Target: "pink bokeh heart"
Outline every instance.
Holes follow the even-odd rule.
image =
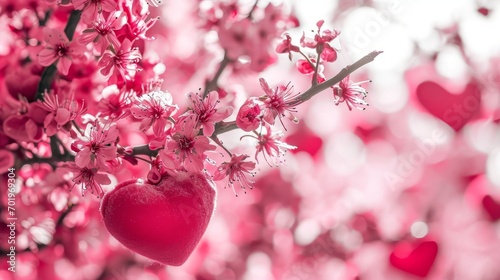
[[[439,84],[433,81],[424,81],[417,86],[416,91],[416,95],[419,102],[427,111],[444,122],[457,131],[458,131],[472,119],[477,115],[480,110],[481,100],[481,95],[479,86],[474,82],[469,82],[460,94],[454,94],[449,91]]]

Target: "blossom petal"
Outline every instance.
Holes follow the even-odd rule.
[[[56,55],[55,50],[51,49],[42,49],[38,55],[38,61],[41,66],[47,67],[54,63],[59,57]]]
[[[55,119],[58,124],[59,125],[63,125],[67,123],[70,119],[71,114],[70,111],[64,108],[58,108],[56,114]]]
[[[68,57],[61,57],[58,62],[57,67],[58,70],[61,74],[66,76],[68,74],[70,66],[71,66],[72,62]]]
[[[58,29],[54,29],[46,27],[44,27],[43,30],[44,39],[48,44],[49,45],[54,47],[55,46],[60,44],[65,45],[69,42],[69,41],[67,37],[63,32]]]
[[[77,153],[75,157],[75,161],[76,165],[82,168],[86,167],[90,162],[91,161],[90,154],[90,150],[87,148],[85,148],[81,150],[81,151]]]

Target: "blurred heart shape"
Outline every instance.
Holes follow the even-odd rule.
[[[424,81],[417,86],[416,91],[417,98],[419,102],[427,111],[447,124],[455,130],[458,131],[472,119],[479,112],[481,103],[481,95],[479,86],[474,82],[472,81],[468,83],[460,94],[453,94],[439,84],[433,81]]]
[[[495,200],[491,195],[486,195],[482,200],[482,204],[484,209],[487,213],[492,221],[496,221],[500,219],[500,203]]]
[[[438,250],[438,244],[433,241],[419,241],[416,243],[402,242],[397,244],[390,256],[390,262],[392,266],[398,269],[417,276],[423,277],[427,276],[434,263]]]
[[[150,259],[166,265],[178,266],[183,264],[196,247],[207,227],[212,215],[215,205],[216,192],[213,184],[203,174],[195,173],[181,173],[174,176],[163,177],[161,181],[155,185],[149,183],[145,180],[140,179],[127,181],[119,184],[116,188],[106,194],[102,201],[100,209],[107,231],[126,247],[133,251]]]
[[[323,141],[321,137],[317,135],[304,125],[300,125],[297,130],[286,137],[285,142],[297,148],[290,151],[295,154],[299,152],[306,152],[314,158],[318,153],[321,149],[323,145]]]

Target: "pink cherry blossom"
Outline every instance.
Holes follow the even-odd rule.
[[[82,10],[82,18],[85,23],[90,23],[96,18],[98,14],[102,13],[103,11],[107,12],[111,12],[115,10],[117,6],[116,0],[72,0],[73,5],[76,10]]]
[[[276,50],[277,53],[288,53],[290,61],[292,60],[292,52],[299,52],[300,50],[298,46],[292,44],[290,35],[286,33],[285,35],[284,33],[285,39],[277,45]]]
[[[9,137],[19,142],[38,142],[42,139],[43,135],[43,126],[38,125],[34,120],[27,115],[12,115],[6,119],[3,123],[3,133]]]
[[[96,120],[95,124],[89,123],[85,130],[84,135],[79,136],[79,139],[74,142],[73,145],[78,151],[75,157],[75,162],[78,167],[82,168],[87,167],[92,168],[97,167],[101,169],[107,169],[106,161],[112,160],[117,157],[117,148],[115,145],[118,135],[118,131],[115,125],[111,124],[103,124]]]
[[[141,68],[138,64],[142,57],[141,53],[140,53],[138,48],[134,47],[132,49],[132,42],[127,39],[125,39],[120,46],[116,53],[112,52],[106,52],[100,59],[98,64],[101,69],[100,73],[105,76],[107,76],[111,73],[120,75],[126,80],[130,80],[134,76],[136,72],[141,70]]]
[[[120,42],[117,37],[114,31],[121,28],[125,23],[126,19],[120,10],[110,14],[109,15],[106,21],[102,14],[98,14],[96,19],[92,23],[92,28],[87,29],[82,32],[82,35],[77,38],[77,42],[80,44],[86,45],[92,42],[95,42],[96,52],[97,55],[100,55],[111,45],[115,51],[120,47]]]
[[[259,80],[262,87],[266,95],[265,97],[261,98],[263,100],[265,109],[264,111],[263,118],[266,122],[270,124],[274,124],[276,117],[279,117],[281,124],[282,122],[282,117],[286,117],[295,123],[299,120],[291,113],[296,112],[295,106],[301,103],[297,98],[298,94],[293,94],[292,91],[293,86],[289,88],[289,84],[285,86],[280,85],[274,90],[271,89],[265,79],[261,78]]]
[[[102,116],[108,117],[116,121],[116,120],[124,118],[130,115],[130,108],[132,104],[132,92],[125,90],[120,90],[115,86],[109,86],[103,90],[103,97],[98,104],[99,109]]]
[[[367,91],[359,85],[371,81],[365,81],[354,83],[349,82],[349,76],[345,77],[339,84],[333,87],[333,92],[335,105],[338,105],[343,102],[348,106],[349,110],[352,110],[352,106],[360,110],[365,110],[366,108],[361,106],[369,106],[369,104],[364,100],[367,96]]]
[[[317,53],[320,54],[322,60],[329,62],[335,62],[337,58],[337,52],[329,43],[335,39],[339,34],[340,36],[340,31],[336,30],[329,30],[329,29],[321,31],[324,21],[320,19],[317,23],[318,30],[313,39],[306,37],[304,32],[300,41],[302,47],[311,48],[316,49]]]
[[[74,95],[64,96],[61,98],[57,95],[49,92],[45,92],[43,96],[43,101],[38,101],[41,107],[48,112],[49,112],[46,116],[43,123],[46,130],[47,135],[51,136],[58,132],[63,127],[67,132],[71,126],[70,122],[80,117],[85,110],[83,104],[80,106],[74,99]]]
[[[254,182],[248,179],[246,175],[255,176],[255,172],[251,172],[255,167],[255,162],[245,160],[250,157],[245,154],[233,154],[230,161],[222,163],[218,168],[214,174],[214,180],[217,181],[224,180],[226,177],[228,181],[227,185],[232,188],[236,196],[238,195],[235,189],[235,184],[239,185],[244,191],[246,194],[246,189],[252,189]]]
[[[192,93],[192,92],[188,94],[189,102],[189,107],[192,111],[196,118],[198,124],[202,126],[203,134],[208,137],[212,135],[215,130],[215,123],[224,120],[232,114],[232,108],[229,106],[225,106],[216,108],[220,101],[218,92],[212,90],[203,100],[198,94]]]
[[[172,163],[172,154],[176,155],[177,162],[181,164],[187,171],[194,172],[200,172],[204,167],[203,162],[207,157],[205,154],[206,151],[215,150],[215,146],[211,144],[209,139],[205,136],[199,134],[199,129],[196,128],[197,124],[196,119],[191,116],[180,119],[173,128],[171,136],[167,137],[164,150],[160,153],[160,157],[168,168]]]
[[[242,55],[246,54],[246,50],[245,45],[248,44],[249,37],[248,34],[251,24],[249,19],[246,18],[230,24],[229,23],[222,26],[219,32],[219,40],[221,45],[226,51],[228,57],[232,59],[236,59]]]
[[[74,183],[70,190],[70,191],[77,185],[81,186],[82,196],[87,191],[94,195],[98,198],[103,198],[104,192],[101,185],[107,185],[112,184],[108,174],[97,171],[100,170],[96,167],[91,168],[87,167],[80,167],[73,163],[62,165],[61,169],[70,171],[74,175],[72,180]]]
[[[268,157],[273,160],[273,165],[278,166],[283,163],[279,158],[285,155],[287,150],[297,149],[296,147],[288,144],[279,140],[283,137],[283,133],[279,131],[277,132],[273,132],[270,126],[266,124],[265,126],[265,133],[261,133],[257,136],[248,136],[257,139],[255,158],[258,164],[258,154],[262,154],[267,163],[271,166]]]
[[[139,97],[136,103],[130,109],[132,115],[136,118],[142,120],[140,127],[141,131],[145,131],[152,127],[155,135],[159,136],[173,124],[169,119],[178,109],[177,105],[172,105],[172,97],[170,93],[159,90],[154,90]]]
[[[248,132],[254,130],[258,128],[261,122],[262,114],[261,106],[264,104],[256,98],[249,98],[240,108],[237,115],[236,122],[237,126],[243,130]]]
[[[156,38],[147,36],[146,32],[151,29],[156,22],[161,18],[157,17],[149,17],[150,13],[146,4],[145,1],[129,1],[133,4],[125,5],[123,10],[125,13],[127,18],[126,33],[124,34],[129,40],[133,41],[137,39],[146,40],[153,40]]]
[[[70,67],[72,63],[72,59],[76,58],[83,54],[85,50],[85,46],[80,45],[75,42],[69,42],[68,38],[64,33],[57,29],[52,29],[44,26],[43,33],[45,42],[47,43],[45,49],[41,50],[38,55],[38,62],[43,66],[47,67],[56,62],[57,62],[57,68],[60,73],[67,76]]]

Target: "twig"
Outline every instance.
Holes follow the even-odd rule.
[[[333,86],[352,73],[361,67],[373,61],[382,51],[373,51],[351,65],[349,65],[342,69],[337,75],[330,79],[320,84],[313,86],[295,99],[290,102],[296,104],[304,102],[308,100],[320,92]],[[215,130],[212,137],[234,130],[238,128],[235,121],[229,122],[222,122],[222,121],[215,124]],[[133,148],[133,155],[147,155],[152,157],[156,156],[158,152],[149,149],[148,145],[141,145]]]
[[[205,89],[203,93],[203,98],[207,97],[210,90],[217,90],[218,88],[218,80],[220,77],[225,68],[228,66],[231,61],[228,57],[226,53],[225,53],[222,61],[221,62],[217,71],[213,78],[205,83]]]
[[[382,53],[382,51],[373,51],[367,55],[357,61],[353,64],[347,66],[340,71],[337,75],[330,79],[320,84],[314,86],[309,89],[289,103],[297,104],[298,103],[303,103],[322,91],[334,86],[334,85],[338,83],[346,77],[361,67],[373,61],[378,55]]]

